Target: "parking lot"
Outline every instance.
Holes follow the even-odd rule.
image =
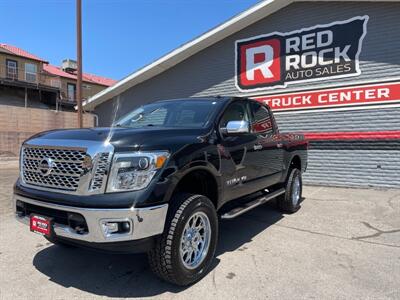
[[[145,255],[110,255],[73,248],[63,248],[49,244],[44,238],[30,232],[28,228],[14,220],[11,201],[12,185],[18,173],[14,164],[7,164],[0,167],[0,299],[90,299],[98,297],[129,298],[213,299],[303,299],[307,298],[326,299],[400,299],[400,190],[387,190],[305,187],[303,194],[305,198],[300,211],[293,215],[283,215],[275,210],[273,201],[238,218],[221,223],[219,246],[213,268],[205,278],[191,287],[181,288],[164,283],[153,276],[148,267]]]

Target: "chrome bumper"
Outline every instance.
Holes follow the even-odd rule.
[[[16,211],[16,200],[38,206],[43,207],[80,214],[85,218],[88,229],[88,233],[77,233],[74,229],[67,225],[54,223],[53,229],[56,236],[89,242],[100,243],[136,240],[160,234],[163,232],[168,208],[168,204],[144,208],[108,209],[84,208],[66,206],[39,201],[14,194],[13,201],[17,220],[25,224],[29,225],[29,216],[19,216]],[[129,232],[124,233],[106,234],[103,228],[104,222],[129,222],[131,226]]]

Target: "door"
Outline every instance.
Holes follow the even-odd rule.
[[[223,176],[225,195],[224,202],[254,192],[253,185],[257,175],[255,172],[254,148],[257,142],[257,136],[251,132],[243,133],[231,135],[223,134],[224,129],[230,121],[246,121],[250,123],[250,117],[249,102],[240,100],[232,103],[227,107],[221,118],[218,126],[221,134],[220,144],[218,146],[221,158],[221,169]]]
[[[261,179],[260,186],[263,188],[270,186],[279,182],[284,170],[284,153],[283,144],[277,131],[277,127],[271,113],[267,107],[255,101],[250,101],[251,115],[251,129],[254,134],[257,135],[257,142],[255,148],[258,152],[256,165],[256,173],[259,179]]]
[[[67,96],[69,101],[75,101],[76,99],[76,85],[74,84],[68,83],[67,86]]]

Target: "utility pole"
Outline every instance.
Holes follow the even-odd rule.
[[[76,93],[78,112],[78,127],[81,128],[83,127],[82,104],[82,6],[82,0],[76,0],[76,27],[77,33],[76,31],[77,45],[77,89]]]

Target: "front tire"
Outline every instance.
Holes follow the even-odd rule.
[[[157,276],[164,280],[177,285],[185,286],[196,282],[206,275],[211,266],[214,257],[217,244],[218,234],[218,220],[215,208],[211,201],[206,197],[201,195],[183,194],[179,194],[171,200],[171,204],[165,225],[164,232],[156,242],[155,248],[150,251],[148,255],[150,267]]]
[[[300,203],[302,198],[302,181],[301,172],[298,168],[294,168],[289,171],[289,175],[287,180],[285,184],[285,193],[277,197],[277,201],[278,207],[282,212],[289,213],[293,213],[297,211],[300,207]]]

